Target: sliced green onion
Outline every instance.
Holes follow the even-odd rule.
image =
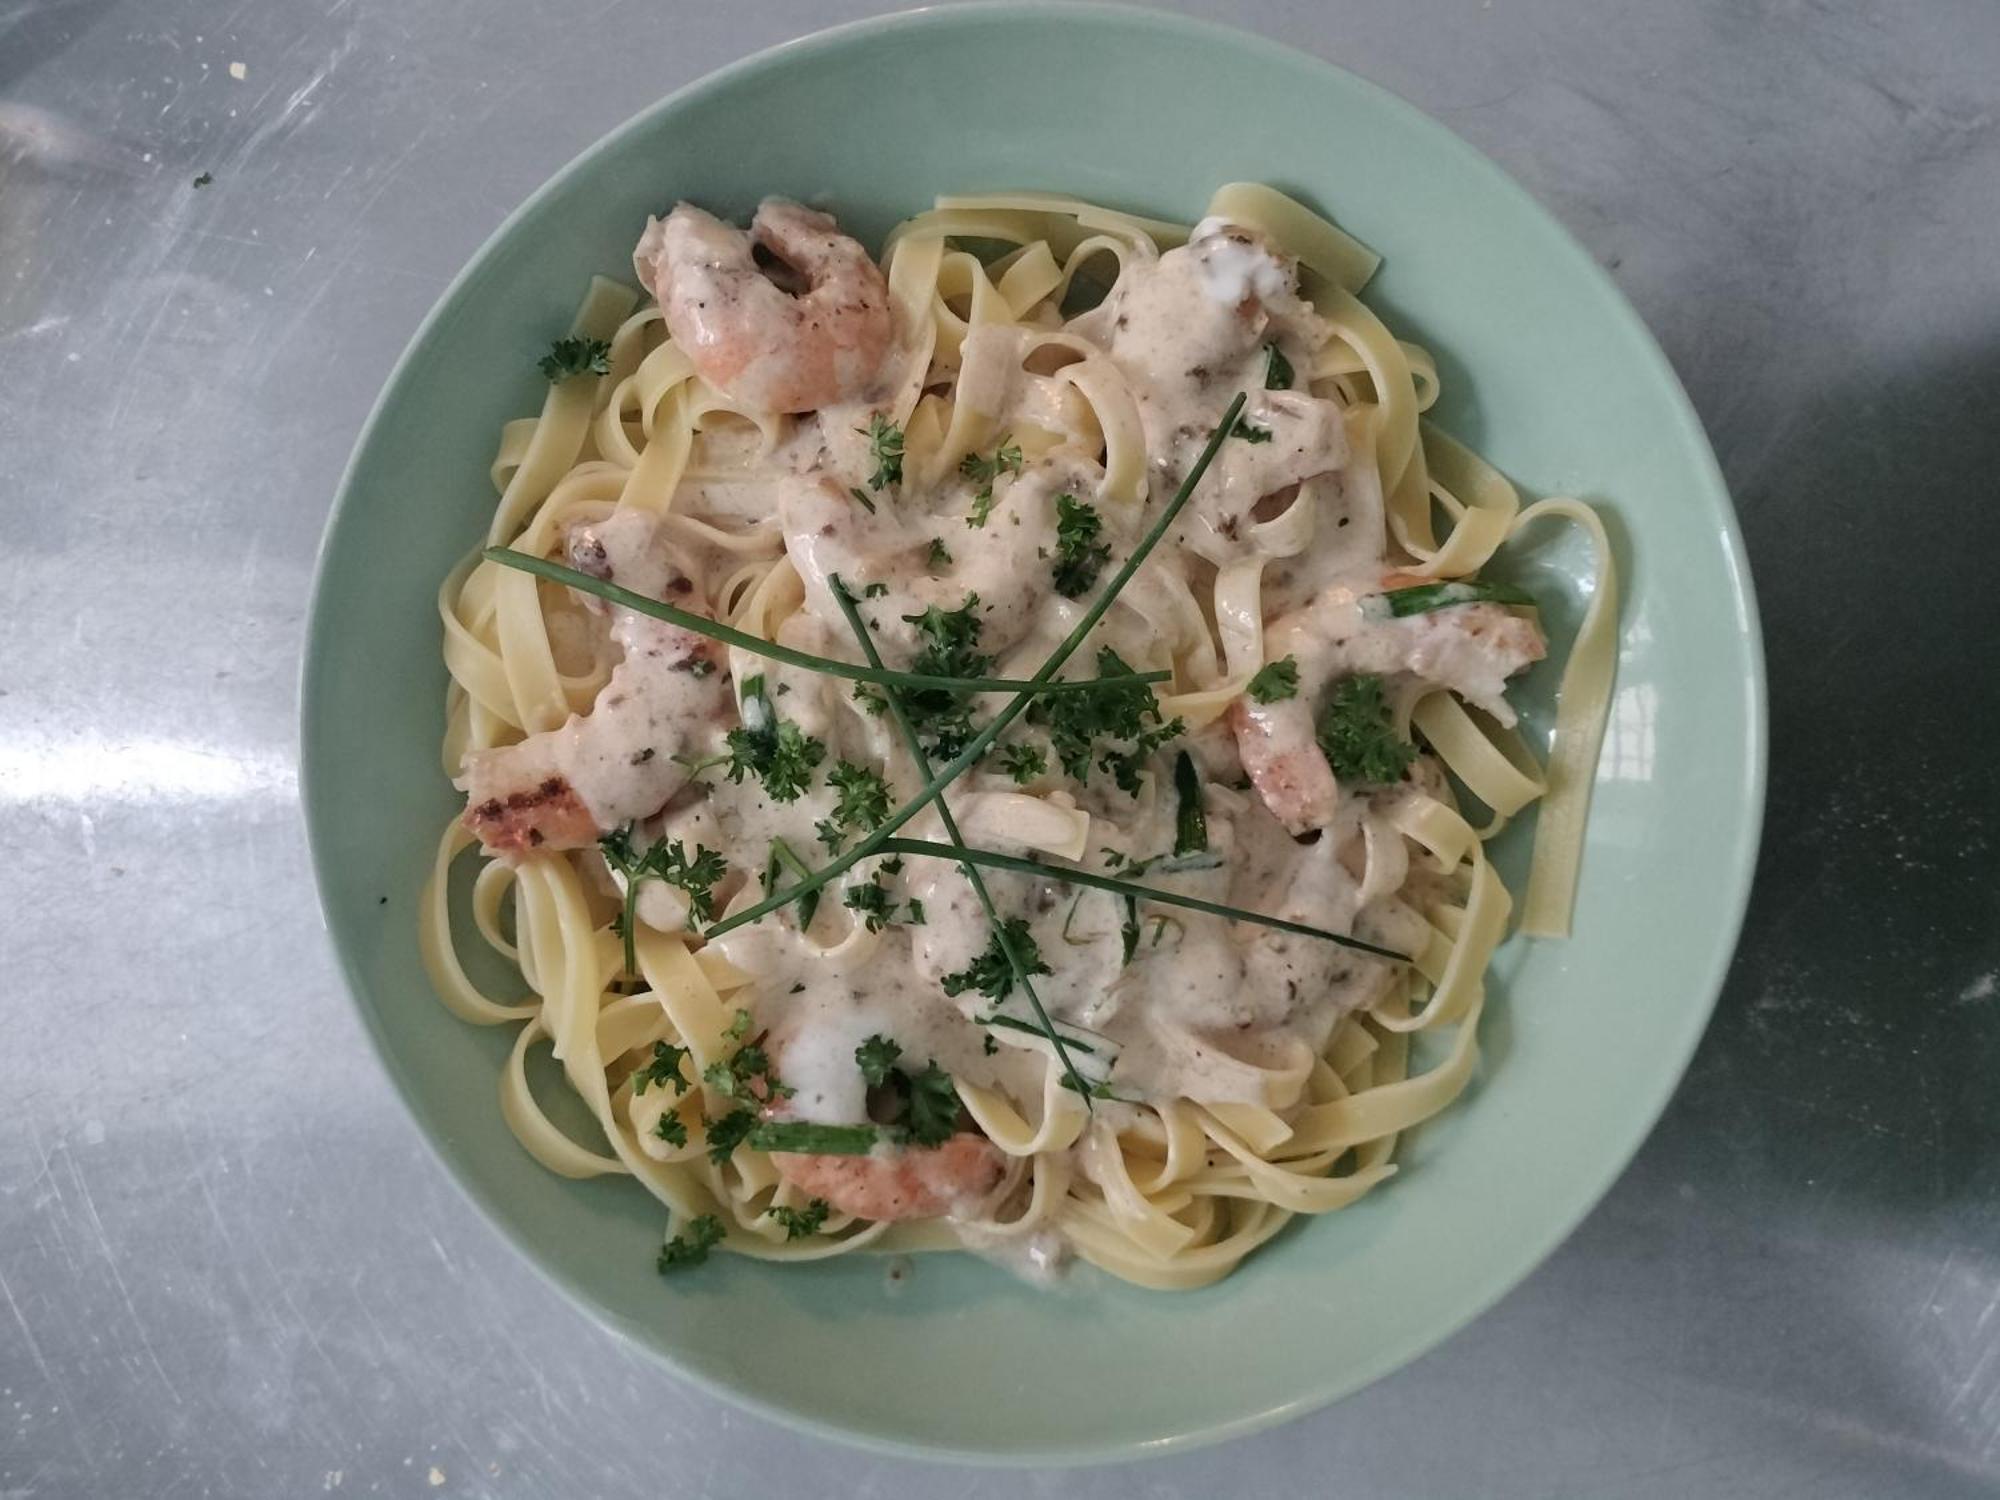
[[[1208,840],[1200,781],[1192,756],[1185,749],[1177,755],[1175,766],[1175,782],[1177,797],[1176,836],[1173,853],[1176,857],[1207,851]]]
[[[746,1143],[755,1150],[809,1154],[845,1155],[867,1155],[877,1143],[879,1136],[874,1126],[832,1125],[790,1120],[762,1122],[753,1127],[746,1138]]]
[[[745,632],[549,560],[508,548],[490,547],[481,554],[485,559],[558,583],[754,654],[836,677],[884,685],[974,693],[1041,694],[1096,690],[1097,682],[944,677],[862,666],[797,650]],[[1170,681],[1171,672],[1155,671],[1138,675],[1150,682]]]
[[[973,1017],[976,1024],[1012,1030],[1038,1036],[1047,1037],[1039,1026],[997,1013]],[[1065,1038],[1068,1046],[1079,1052],[1093,1054],[1098,1050],[1093,1045],[1079,1040]]]
[[[1121,879],[976,848],[957,849],[927,840],[888,838],[881,847],[892,852],[972,863],[1038,876],[1061,884],[1080,885],[1109,891],[1133,900],[1147,900],[1313,937],[1387,959],[1409,963],[1409,956],[1341,933],[1303,923]]]
[[[1482,602],[1530,606],[1537,602],[1525,589],[1503,583],[1480,581],[1446,581],[1387,591],[1378,597],[1386,601],[1391,615],[1399,618],[1459,605]]]

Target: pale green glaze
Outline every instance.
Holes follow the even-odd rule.
[[[1498,170],[1424,116],[1354,76],[1248,36],[1164,16],[1063,5],[955,9],[854,26],[750,59],[664,102],[588,151],[515,214],[450,289],[395,372],[357,449],[324,543],[304,679],[304,795],[326,919],[369,1030],[423,1130],[492,1220],[585,1309],[695,1378],[769,1413],[873,1445],[1019,1460],[1128,1456],[1255,1429],[1353,1391],[1433,1346],[1516,1283],[1576,1224],[1629,1158],[1674,1087],[1718,992],[1744,906],[1760,820],[1764,756],[1762,665],[1749,582],[1726,494],[1690,406],[1646,330],[1589,258]],[[414,903],[453,795],[437,767],[443,673],[433,601],[439,578],[478,538],[494,502],[484,474],[502,421],[537,409],[543,383],[533,367],[594,271],[623,276],[642,219],[682,195],[738,216],[771,191],[827,203],[868,240],[939,192],[1035,186],[1191,220],[1219,182],[1262,178],[1315,202],[1387,257],[1370,299],[1398,331],[1435,349],[1446,378],[1443,421],[1536,493],[1571,490],[1606,505],[1626,570],[1620,689],[1600,775],[1575,941],[1509,945],[1498,962],[1480,1080],[1459,1107],[1404,1148],[1402,1175],[1349,1212],[1295,1226],[1227,1282],[1198,1294],[1149,1294],[1086,1273],[1045,1294],[969,1258],[927,1258],[895,1293],[873,1257],[776,1270],[729,1258],[669,1282],[653,1271],[663,1211],[635,1185],[551,1177],[520,1152],[497,1115],[494,1079],[508,1036],[460,1024],[431,998],[414,943]],[[1545,592],[1559,640],[1573,620],[1575,546],[1522,551],[1516,575]],[[1539,726],[1556,672],[1544,665],[1519,693]],[[1518,869],[1521,828],[1502,857]]]

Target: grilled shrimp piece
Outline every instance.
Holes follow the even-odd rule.
[[[1298,691],[1290,698],[1264,705],[1239,697],[1228,712],[1243,767],[1268,809],[1293,835],[1330,825],[1340,798],[1334,775],[1318,745],[1314,718],[1318,702],[1331,681],[1358,674],[1410,677],[1449,689],[1509,726],[1516,717],[1504,697],[1504,681],[1545,655],[1545,639],[1535,623],[1490,602],[1455,605],[1404,618],[1376,617],[1364,608],[1365,595],[1337,585],[1269,629],[1265,653],[1274,660],[1290,654],[1299,667]],[[1383,588],[1398,587],[1413,581],[1393,574],[1380,581]]]
[[[864,1155],[773,1153],[771,1160],[781,1176],[808,1195],[822,1199],[838,1212],[877,1222],[935,1217],[971,1206],[998,1186],[1005,1169],[1005,1156],[989,1139],[971,1132],[960,1132],[935,1147],[906,1147]]]
[[[709,639],[635,611],[615,607],[609,636],[624,652],[589,714],[507,746],[470,753],[457,785],[469,795],[464,821],[491,854],[507,856],[590,846],[602,833],[655,813],[688,781],[688,771],[674,757],[731,709],[724,651]],[[658,547],[652,518],[630,511],[571,530],[568,543],[571,561],[579,569],[701,613],[691,582]]]
[[[886,280],[859,242],[839,232],[834,218],[774,196],[760,204],[748,233],[684,201],[663,220],[650,219],[634,254],[635,270],[661,305],[669,331],[703,377],[732,398],[760,411],[799,412],[870,398],[882,383],[896,333]],[[805,291],[793,296],[759,266],[753,254],[760,247],[805,281]]]

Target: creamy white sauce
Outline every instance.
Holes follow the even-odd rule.
[[[1116,567],[1182,478],[1232,395],[1250,392],[1243,420],[1264,439],[1231,438],[1180,522],[1066,673],[1087,675],[1102,645],[1136,666],[1163,664],[1159,634],[1136,603],[1151,585],[1180,577],[1201,597],[1216,566],[1264,557],[1275,598],[1312,608],[1272,625],[1269,657],[1295,653],[1307,696],[1343,672],[1425,673],[1504,715],[1497,664],[1424,617],[1372,620],[1355,601],[1381,577],[1385,547],[1379,490],[1353,457],[1340,409],[1305,388],[1327,328],[1296,295],[1294,267],[1244,232],[1211,220],[1184,249],[1130,267],[1102,306],[1069,325],[1121,370],[1135,397],[1148,455],[1148,498],[1141,508],[1095,504]],[[986,525],[967,525],[975,483],[954,472],[933,488],[877,492],[872,513],[851,496],[871,471],[863,408],[799,419],[775,455],[733,454],[736,470],[689,481],[665,523],[630,512],[578,530],[571,549],[636,589],[667,590],[686,572],[721,575],[700,526],[779,541],[804,585],[804,608],[783,627],[783,642],[821,655],[860,656],[830,590],[836,575],[858,596],[884,658],[907,666],[920,641],[908,617],[978,599],[979,645],[1006,675],[1029,676],[1085,609],[1053,589],[1057,495],[1096,501],[1103,476],[1093,456],[1061,448],[997,479]],[[989,870],[986,884],[1003,915],[1024,919],[1046,964],[1035,991],[1081,1057],[1125,1099],[1266,1102],[1272,1072],[1324,1047],[1340,1017],[1379,1000],[1392,973],[1388,963],[1323,941],[1171,907],[1143,905],[1137,947],[1126,958],[1122,899],[1039,876]],[[755,978],[753,1009],[801,1119],[852,1124],[868,1118],[855,1047],[872,1034],[893,1038],[914,1065],[933,1060],[962,1081],[1038,1098],[1049,1052],[1019,991],[1000,1002],[943,984],[988,949],[990,924],[958,866],[913,858],[865,861],[823,895],[809,927],[790,909],[716,940],[723,957]],[[1023,789],[990,758],[953,788],[949,800],[991,848],[1039,848],[1079,830],[1082,869],[1170,853],[1176,829],[1171,756],[1185,747],[1199,763],[1213,868],[1146,875],[1150,883],[1392,944],[1419,946],[1424,925],[1407,899],[1424,893],[1385,817],[1401,787],[1354,797],[1314,842],[1296,842],[1242,783],[1243,766],[1225,717],[1152,758],[1133,797],[1099,767],[1081,786],[1054,769]],[[922,781],[887,720],[868,714],[845,681],[734,652],[734,675],[763,674],[775,714],[824,743],[825,755],[803,796],[775,802],[753,776],[734,783],[712,767],[690,784],[637,755],[651,745],[699,761],[740,721],[729,675],[696,678],[676,665],[671,627],[613,610],[609,632],[621,673],[565,764],[589,806],[725,852],[732,865],[724,900],[757,900],[773,840],[814,866],[829,857],[815,830],[837,805],[825,773],[843,759],[883,773],[898,806]],[[1010,382],[996,431],[1017,430],[1050,411],[1050,381],[1024,373]],[[899,919],[870,933],[843,896],[873,879],[887,889]],[[642,919],[671,927],[686,917],[678,896],[652,883],[639,903]],[[1297,374],[1294,390],[1264,389],[1274,346]],[[1023,719],[1001,741],[1049,750],[1047,731]],[[1058,1250],[1024,1243],[1004,1252],[1046,1273]],[[904,833],[943,838],[935,810]],[[1048,800],[1036,817],[1014,800],[1027,793]]]

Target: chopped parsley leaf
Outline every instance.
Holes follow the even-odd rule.
[[[953,556],[941,538],[933,538],[929,545],[927,561],[929,567],[935,570],[943,570],[953,565]]]
[[[966,969],[942,976],[941,984],[946,994],[954,997],[971,989],[996,1001],[1004,1000],[1014,989],[1015,973],[1008,956],[1008,948],[1019,959],[1024,973],[1030,976],[1054,972],[1043,960],[1026,920],[1011,917],[1002,923],[1001,931],[990,934],[988,946]]]
[[[1231,436],[1242,439],[1253,444],[1269,443],[1274,439],[1271,429],[1257,427],[1244,418],[1239,416],[1231,431]]]
[[[982,487],[974,495],[971,510],[967,518],[967,525],[974,528],[983,527],[989,518],[994,502],[994,484],[1000,474],[1006,472],[1018,475],[1022,470],[1024,459],[1021,449],[1003,435],[992,458],[983,458],[969,452],[960,462],[960,474]]]
[[[1048,760],[1040,745],[1017,743],[1004,747],[1000,757],[1003,770],[1019,785],[1027,785],[1046,773]]]
[[[751,1043],[740,1047],[730,1058],[711,1063],[703,1071],[703,1081],[723,1096],[736,1099],[768,1101],[791,1096],[795,1091],[780,1082],[768,1053],[762,1045]]]
[[[829,785],[839,794],[835,810],[818,825],[820,839],[831,852],[838,852],[845,830],[871,830],[887,819],[890,809],[890,792],[885,778],[878,772],[842,759],[829,771]]]
[[[815,824],[817,836],[830,853],[839,853],[849,830],[869,831],[886,819],[890,810],[888,785],[880,773],[842,759],[829,774],[829,784],[838,792],[838,802],[833,812]]]
[[[769,1210],[770,1216],[785,1228],[787,1241],[810,1237],[821,1230],[830,1212],[830,1204],[825,1200],[813,1197],[802,1210],[787,1206],[775,1205]]]
[[[903,616],[905,621],[916,626],[921,643],[908,669],[915,674],[974,679],[990,675],[994,658],[976,649],[982,626],[977,610],[978,594],[968,594],[962,607],[950,612],[931,605],[922,614]],[[970,694],[945,688],[908,688],[900,691],[901,700],[913,727],[930,739],[932,752],[946,759],[956,755],[973,735]]]
[[[1278,660],[1267,663],[1254,674],[1247,685],[1246,691],[1253,700],[1261,704],[1267,704],[1292,698],[1297,694],[1298,668],[1294,657],[1288,655]]]
[[[733,783],[741,783],[748,774],[757,776],[774,802],[796,801],[825,753],[824,743],[806,734],[792,721],[779,721],[771,705],[762,673],[745,680],[742,699],[742,726],[729,731],[725,739],[730,759],[726,774]]]
[[[1361,674],[1343,679],[1328,698],[1317,719],[1318,742],[1336,776],[1354,782],[1382,784],[1398,781],[1416,755],[1415,747],[1397,736],[1379,675]]]
[[[907,901],[907,915],[905,920],[908,925],[926,925],[926,914],[923,902],[919,899],[912,898]]]
[[[871,490],[880,491],[888,486],[900,483],[903,477],[905,433],[878,413],[871,414],[870,425],[867,430],[874,470],[868,482]]]
[[[881,1087],[886,1083],[901,1053],[900,1045],[892,1039],[878,1033],[869,1036],[855,1049],[855,1060],[863,1075],[869,1087]]]
[[[719,1218],[705,1213],[690,1220],[683,1231],[667,1241],[658,1255],[657,1269],[662,1273],[699,1266],[707,1260],[710,1251],[724,1240],[724,1231]]]
[[[844,893],[843,905],[862,914],[868,932],[878,932],[893,919],[894,901],[887,888],[872,881],[851,886]]]
[[[682,890],[687,898],[690,923],[708,920],[713,915],[714,887],[728,871],[723,855],[697,844],[691,858],[680,841],[661,838],[642,852],[633,843],[634,824],[628,823],[600,838],[599,845],[607,866],[624,878],[624,904],[616,925],[624,943],[625,971],[636,974],[635,929],[637,895],[646,879],[656,879]]]
[[[1078,599],[1093,586],[1111,554],[1109,546],[1097,540],[1101,530],[1101,518],[1094,507],[1066,493],[1056,496],[1057,523],[1056,560],[1053,571],[1055,591],[1067,598]]]
[[[680,1065],[689,1056],[688,1049],[663,1041],[655,1041],[652,1060],[633,1074],[631,1080],[632,1090],[635,1095],[643,1095],[650,1085],[672,1086],[677,1097],[685,1094],[691,1085]]]
[[[738,1146],[756,1125],[758,1117],[754,1110],[739,1106],[727,1114],[708,1123],[706,1133],[706,1149],[710,1160],[717,1165],[726,1164]]]
[[[655,1125],[654,1133],[658,1138],[676,1147],[686,1147],[689,1139],[685,1123],[676,1112],[670,1109],[662,1113]]]
[[[538,360],[538,368],[551,384],[558,384],[585,374],[605,374],[609,372],[610,345],[607,341],[578,337],[566,337],[552,342],[549,353]]]
[[[1101,647],[1097,657],[1099,689],[1093,692],[1075,692],[1047,697],[1030,713],[1047,721],[1056,755],[1065,772],[1080,782],[1087,782],[1098,740],[1129,743],[1130,750],[1106,752],[1098,762],[1128,794],[1137,795],[1140,770],[1148,757],[1186,729],[1183,720],[1162,721],[1155,694],[1149,684],[1133,680],[1138,675],[1111,647]]]
[[[919,1071],[900,1066],[901,1048],[894,1040],[875,1033],[856,1048],[855,1059],[869,1088],[890,1091],[895,1095],[889,1126],[893,1136],[919,1146],[936,1146],[953,1134],[962,1105],[949,1074],[931,1060]]]
[[[903,1115],[897,1123],[904,1126],[911,1141],[922,1148],[941,1144],[954,1133],[962,1105],[950,1075],[931,1060],[921,1072],[903,1075],[909,1083]]]

